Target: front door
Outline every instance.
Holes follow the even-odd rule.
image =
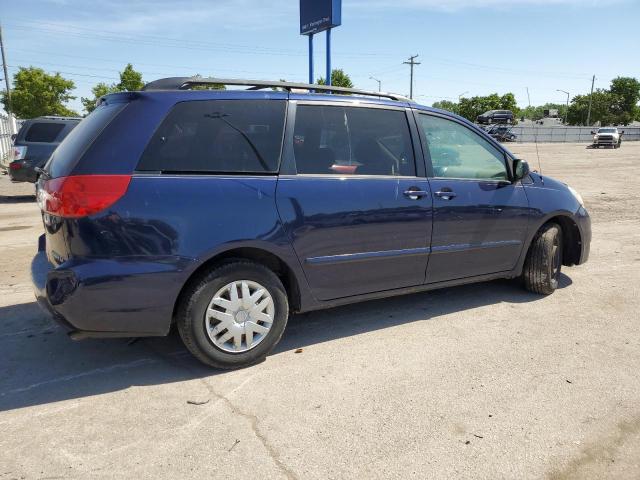
[[[300,261],[314,296],[321,301],[423,284],[428,257],[432,218],[432,199],[427,179],[417,175],[414,149],[407,112],[400,108],[369,108],[361,106],[321,105],[306,104],[297,106],[290,153],[295,159],[295,175],[281,175],[277,189],[278,210]]]
[[[485,138],[463,123],[435,115],[419,113],[417,117],[426,150],[431,161],[430,181],[434,204],[434,217],[430,259],[426,278],[427,284],[508,271],[515,267],[523,248],[528,226],[529,208],[525,191],[520,182],[513,184],[509,181],[507,159],[504,153]]]

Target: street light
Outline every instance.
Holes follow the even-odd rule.
[[[464,95],[469,93],[469,91],[466,91],[458,95],[459,103],[461,99]]]
[[[566,109],[564,121],[565,125],[567,124],[567,120],[568,114],[569,105],[570,93],[566,91],[558,89],[556,90],[559,92],[561,92],[566,94],[567,96]]]
[[[372,76],[368,77],[378,83],[378,91],[381,92],[381,81],[379,79],[375,78]]]

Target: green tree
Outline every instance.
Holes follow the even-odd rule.
[[[511,110],[517,118],[519,111],[515,98],[512,93],[507,93],[501,96],[496,93],[485,96],[477,96],[469,98],[462,98],[458,106],[458,114],[466,118],[471,121],[475,121],[478,116],[483,113],[490,110]]]
[[[609,91],[604,89],[597,89],[592,96],[591,119],[591,124],[599,122],[603,125],[607,125],[615,123],[618,116],[612,108],[616,100],[616,96]],[[590,95],[576,95],[573,99],[568,112],[568,123],[571,125],[586,125],[588,116]]]
[[[457,114],[459,109],[459,105],[457,103],[450,101],[446,100],[442,100],[442,101],[435,102],[431,107],[435,108],[452,112]]]
[[[343,87],[348,88],[353,88],[353,84],[348,74],[347,74],[341,69],[333,69],[331,75],[331,82],[333,86]],[[325,85],[325,78],[320,76],[315,84],[321,85]]]
[[[610,92],[615,95],[613,107],[614,111],[617,116],[616,123],[623,124],[630,124],[640,113],[640,109],[637,104],[640,100],[640,83],[637,79],[630,77],[616,77],[611,83]]]
[[[140,91],[144,86],[141,73],[134,70],[132,64],[128,63],[125,67],[123,71],[119,73],[120,81],[109,85],[103,82],[97,84],[92,89],[93,98],[88,98],[82,97],[81,101],[86,112],[89,113],[94,110],[98,99],[107,94],[126,91]]]
[[[520,110],[520,116],[531,120],[536,121],[544,118],[544,111],[553,109],[558,110],[558,116],[561,118],[565,118],[567,108],[566,104],[548,103],[541,106],[529,106],[524,108]]]
[[[576,125],[585,125],[587,122],[590,98],[592,102],[590,122],[593,124],[598,122],[602,125],[626,125],[636,119],[640,118],[640,108],[637,104],[640,100],[640,83],[637,79],[630,77],[618,77],[611,81],[610,89],[597,89],[592,95],[579,95],[574,97],[569,108],[568,117],[569,124]]]
[[[78,116],[78,114],[66,107],[65,103],[76,98],[69,93],[75,88],[74,81],[63,78],[59,73],[51,75],[39,68],[31,67],[20,67],[18,72],[14,76],[13,83],[14,87],[11,92],[11,102],[12,112],[16,117],[26,119],[45,115]],[[2,93],[2,100],[6,112],[8,110],[6,94]]]

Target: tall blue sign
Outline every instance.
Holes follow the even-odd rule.
[[[313,38],[314,34],[325,31],[327,43],[326,47],[327,61],[326,85],[331,85],[331,29],[341,25],[341,0],[300,0],[300,34],[309,36],[309,83],[314,84],[313,65]]]

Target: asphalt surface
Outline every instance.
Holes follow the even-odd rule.
[[[159,339],[70,341],[34,304],[27,270],[43,226],[29,186],[10,184],[3,175],[0,184],[0,479],[87,478],[292,478],[567,479],[640,479],[640,195],[635,174],[640,156],[640,143],[625,143],[620,150],[587,150],[584,145],[556,144],[538,146],[542,172],[567,182],[582,193],[593,218],[592,259],[585,265],[565,270],[559,291],[546,298],[525,292],[515,282],[499,281],[365,303],[292,317],[278,350],[258,366],[231,372],[211,371],[193,359],[174,336]],[[539,169],[535,145],[513,145],[512,149]]]

